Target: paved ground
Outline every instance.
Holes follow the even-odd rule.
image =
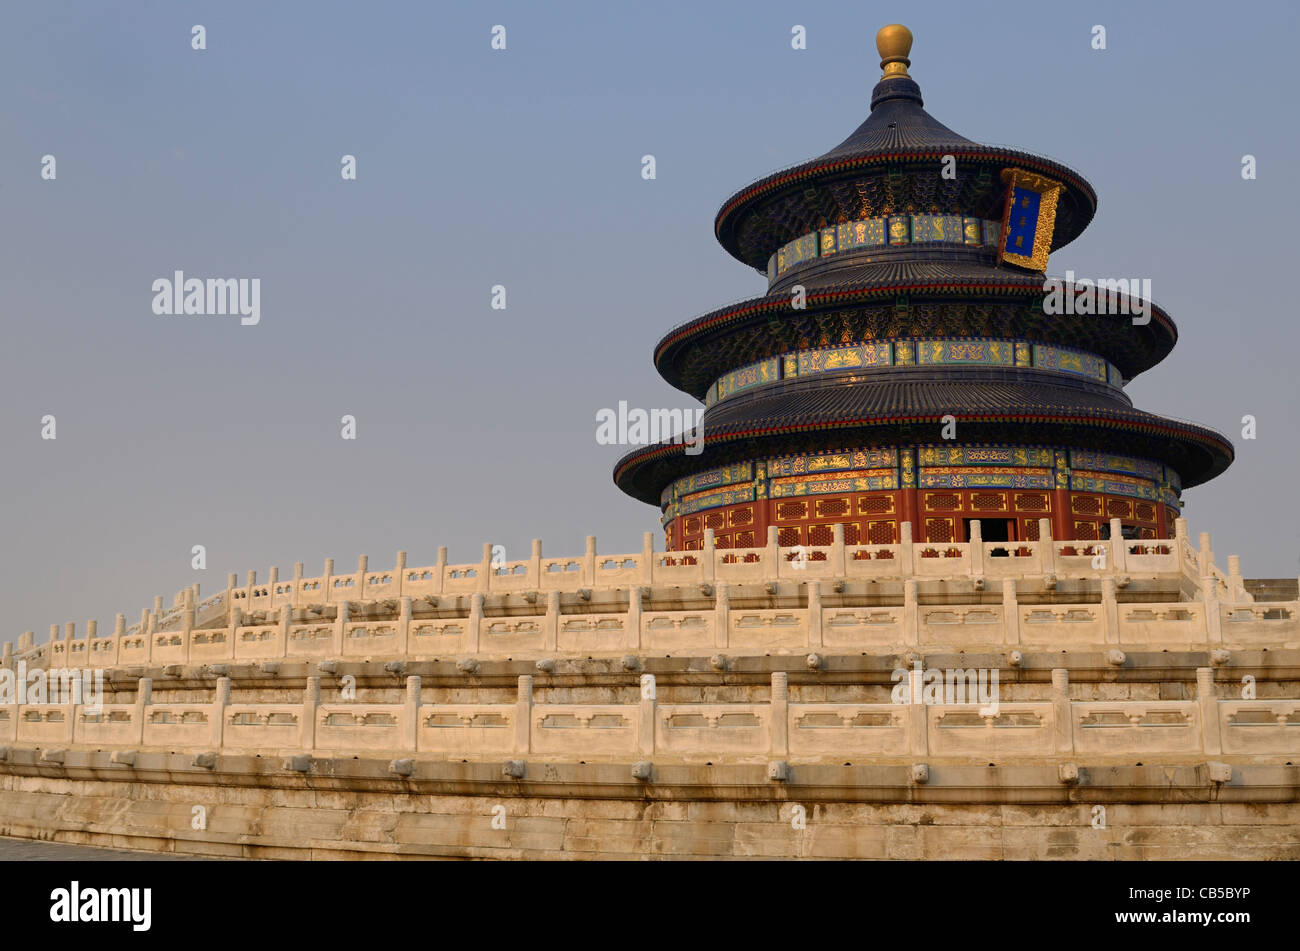
[[[152,852],[137,852],[68,844],[55,843],[0,836],[0,861],[136,861],[203,860],[198,857]]]

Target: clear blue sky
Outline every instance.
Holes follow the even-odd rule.
[[[595,444],[595,412],[605,406],[694,406],[655,374],[650,350],[667,328],[729,301],[763,292],[764,281],[718,248],[710,224],[722,200],[752,180],[835,146],[865,117],[878,70],[876,28],[900,20],[915,32],[911,71],[933,116],[968,137],[1043,152],[1080,170],[1100,193],[1098,216],[1080,239],[1052,257],[1052,273],[1146,277],[1182,332],[1172,356],[1128,388],[1138,407],[1213,425],[1236,443],[1238,460],[1223,477],[1185,494],[1192,531],[1212,530],[1217,554],[1241,553],[1247,576],[1294,576],[1300,569],[1295,490],[1300,438],[1294,255],[1297,215],[1297,6],[1292,3],[745,3],[8,3],[0,13],[0,284],[5,333],[0,355],[0,524],[6,640],[59,621],[128,614],[196,579],[211,594],[230,572],[306,561],[309,575],[329,556],[350,571],[359,552],[386,567],[399,547],[422,565],[448,544],[453,560],[476,560],[487,540],[522,558],[534,536],[552,553],[577,553],[592,533],[604,551],[635,551],[659,513],[620,494],[609,473],[624,449]],[[261,278],[261,323],[154,316],[150,283],[180,268],[191,276]],[[340,179],[342,155],[358,157],[358,181]],[[489,308],[491,285],[506,285],[508,309]],[[1258,181],[1241,180],[1244,153],[1258,157]],[[490,49],[490,29],[506,25],[508,50]],[[342,415],[357,417],[358,439],[339,438]],[[658,179],[642,181],[640,158],[656,155]],[[193,545],[206,545],[208,570],[190,569]],[[57,416],[57,440],[39,438],[43,415]],[[1107,27],[1107,51],[1090,48],[1092,25]],[[792,25],[807,27],[808,49],[791,49]],[[207,50],[191,50],[192,25],[206,26]],[[1258,439],[1240,439],[1244,414],[1257,417]],[[44,154],[56,156],[57,180],[40,179]]]

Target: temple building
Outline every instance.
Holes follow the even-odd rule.
[[[1047,257],[1079,236],[1095,214],[1097,193],[1076,171],[1038,155],[970,141],[926,113],[919,86],[908,74],[911,33],[894,24],[876,36],[884,74],[872,92],[869,116],[846,140],[823,155],[755,182],[726,200],[715,219],[715,237],[733,257],[767,275],[767,294],[705,314],[670,331],[655,348],[655,365],[668,383],[705,403],[702,453],[690,454],[679,440],[641,447],[622,458],[613,472],[616,484],[635,499],[660,506],[669,551],[701,549],[708,529],[719,547],[761,547],[774,526],[781,546],[830,545],[833,524],[842,524],[846,544],[896,544],[907,522],[918,542],[967,542],[977,520],[983,541],[1038,540],[1040,519],[1048,519],[1054,539],[1107,538],[1114,518],[1129,538],[1172,538],[1183,491],[1221,474],[1233,459],[1233,446],[1216,431],[1134,409],[1123,386],[1168,356],[1178,336],[1174,322],[1160,307],[1107,280],[1102,294],[1088,282],[1046,284]]]

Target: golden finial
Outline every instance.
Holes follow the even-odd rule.
[[[876,37],[876,46],[881,57],[882,79],[901,78],[908,78],[907,67],[911,64],[908,58],[914,37],[906,26],[892,23],[880,29]]]

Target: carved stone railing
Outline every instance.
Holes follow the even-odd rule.
[[[388,659],[453,654],[703,649],[724,647],[756,651],[832,647],[846,650],[924,645],[1063,648],[1100,645],[1219,646],[1300,646],[1297,603],[1255,604],[1245,589],[1235,555],[1226,576],[1215,567],[1208,534],[1193,548],[1180,518],[1175,539],[1119,540],[1119,520],[1112,521],[1113,541],[1051,541],[1047,519],[1039,522],[1043,541],[912,543],[907,522],[899,545],[844,545],[842,526],[834,525],[832,546],[778,547],[774,528],[762,549],[716,549],[709,531],[700,551],[656,553],[649,533],[639,554],[598,555],[593,536],[580,558],[544,558],[536,540],[529,560],[507,561],[489,544],[479,564],[449,565],[444,547],[433,567],[408,567],[401,551],[391,570],[371,571],[363,555],[354,574],[336,575],[329,559],[321,576],[305,578],[299,563],[292,579],[280,580],[274,567],[265,585],[250,571],[246,586],[236,587],[233,574],[225,591],[198,602],[197,585],[178,593],[174,607],[164,611],[160,597],[132,628],[120,614],[113,635],[100,638],[93,621],[80,639],[73,624],[52,627],[50,643],[37,645],[30,631],[5,650],[3,665],[102,667],[117,665],[210,663],[245,659],[379,657]],[[729,587],[802,583],[800,605],[768,612],[731,609]],[[821,608],[822,597],[846,583],[878,582],[896,603],[880,607]],[[712,606],[688,611],[643,610],[643,591],[696,587],[712,600]],[[919,587],[952,583],[974,590],[1002,589],[1001,603],[927,605]],[[1050,593],[1061,584],[1081,586],[1096,600],[1072,605],[1019,605],[1017,589]],[[603,614],[567,613],[564,601],[596,592],[619,602]],[[534,615],[496,617],[486,598],[523,597],[536,606]],[[1139,581],[1143,597],[1127,603],[1124,591]],[[374,620],[375,605],[387,605],[388,620]],[[350,607],[367,606],[366,617],[349,618]],[[1158,603],[1135,603],[1164,592]]]
[[[996,703],[996,681],[987,696],[960,703],[895,703],[789,702],[786,673],[773,673],[770,700],[765,703],[659,703],[653,675],[641,676],[639,701],[629,704],[535,703],[532,676],[520,677],[514,703],[425,703],[419,676],[407,677],[403,703],[320,702],[320,678],[309,678],[301,703],[231,703],[229,678],[220,678],[209,702],[155,703],[150,679],[141,680],[134,704],[107,704],[92,712],[83,705],[0,705],[0,742],[43,748],[183,749],[196,752],[357,753],[487,758],[530,755],[554,759],[659,757],[687,761],[727,754],[734,761],[770,758],[810,761],[868,755],[945,759],[1086,756],[1091,760],[1138,754],[1191,756],[1223,754],[1295,756],[1300,753],[1300,699],[1217,700],[1211,668],[1201,668],[1194,700],[1070,701],[1067,671],[1054,670],[1048,699]],[[914,701],[926,696],[921,670],[908,671],[901,696]]]

